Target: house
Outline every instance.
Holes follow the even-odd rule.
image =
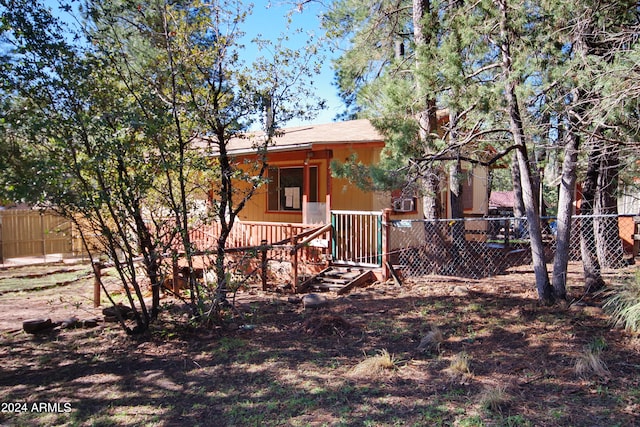
[[[403,195],[398,192],[367,192],[345,179],[332,176],[331,161],[345,162],[354,156],[366,166],[379,163],[385,144],[384,138],[368,120],[354,120],[317,125],[307,125],[283,129],[272,140],[266,149],[267,180],[246,203],[227,241],[228,247],[255,247],[267,242],[275,247],[286,243],[294,248],[303,248],[299,257],[294,249],[282,258],[295,254],[291,264],[293,283],[298,284],[299,261],[305,262],[304,274],[315,271],[312,264],[325,267],[328,263],[366,267],[382,268],[382,277],[387,277],[390,259],[386,258],[397,245],[407,245],[408,241],[396,242],[388,236],[388,226],[392,220],[424,219],[422,204],[418,194]],[[463,164],[464,177],[463,204],[465,215],[482,216],[488,212],[487,171],[485,167]],[[263,154],[257,147],[264,146],[265,135],[259,131],[231,140],[226,147],[227,153],[234,163],[249,176],[262,166]],[[194,238],[205,247],[212,243],[217,231],[213,229]],[[439,195],[443,213],[450,214],[446,185],[441,185],[443,189]],[[237,184],[239,193],[251,183],[238,179]],[[426,232],[423,226],[413,237],[417,239]],[[448,118],[442,113],[439,119],[440,124]]]
[[[274,139],[267,149],[268,181],[248,202],[239,216],[240,221],[256,221],[309,224],[329,224],[331,211],[380,211],[391,208],[393,218],[423,218],[422,205],[418,197],[402,197],[396,193],[383,193],[365,192],[346,179],[331,177],[331,162],[335,160],[343,162],[355,155],[359,161],[366,165],[377,163],[385,146],[383,137],[367,119],[347,121],[316,125],[308,125],[283,129]],[[466,164],[463,195],[464,215],[481,216],[488,212],[487,193],[487,171],[483,166],[472,167]],[[247,137],[233,139],[227,146],[228,154],[240,163],[254,164],[257,160],[256,142],[263,141],[264,135],[258,132]],[[439,197],[445,216],[451,214],[445,185]]]

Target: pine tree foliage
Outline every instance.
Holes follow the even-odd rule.
[[[385,134],[387,145],[380,168],[408,181],[422,171],[443,167],[447,162],[463,160],[487,165],[508,164],[504,156],[519,145],[512,137],[519,132],[524,146],[519,176],[530,175],[532,213],[540,211],[538,191],[546,187],[554,191],[561,182],[573,192],[572,182],[581,181],[587,168],[587,157],[596,160],[595,213],[614,213],[618,181],[632,182],[638,153],[638,15],[637,1],[560,3],[554,0],[464,1],[423,1],[430,12],[421,21],[428,42],[416,48],[412,38],[414,21],[410,17],[412,1],[375,2],[333,1],[331,12],[325,16],[325,28],[346,43],[344,54],[336,62],[337,84],[352,111],[371,119]],[[448,113],[449,121],[443,134],[435,136],[426,144],[417,137],[416,115],[427,98],[435,99],[439,109]],[[617,239],[607,238],[607,230],[618,228],[603,223],[594,225],[594,234],[599,240],[597,257],[604,261],[611,260]],[[342,167],[341,175],[364,177],[371,183],[384,174],[379,170],[368,175],[361,164],[358,168]],[[552,300],[545,273],[541,270],[538,287],[540,298]],[[563,240],[568,241],[571,231],[571,209],[564,209]],[[566,261],[558,260],[554,273],[554,285],[566,275]],[[517,131],[510,124],[509,108],[518,109]],[[564,284],[559,282],[553,292],[556,298],[564,298]],[[404,55],[400,56],[393,43],[399,40],[405,45]],[[565,195],[560,200],[569,208],[573,200]],[[566,161],[561,172],[559,166],[565,156],[576,161]],[[619,166],[628,163],[629,176]],[[599,150],[597,156],[586,156],[594,149]],[[539,170],[547,172],[544,184]]]

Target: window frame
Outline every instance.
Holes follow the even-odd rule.
[[[304,187],[304,172],[305,166],[271,166],[267,173],[269,180],[267,184],[266,207],[266,211],[271,213],[302,213],[303,209]],[[299,208],[286,208],[286,187],[281,187],[282,183],[281,171],[286,170],[292,170],[294,169],[300,170],[301,174],[301,179],[300,186],[290,186],[287,188],[299,188]],[[317,202],[319,197],[319,165],[309,165],[310,195],[309,193],[307,202]],[[276,172],[276,191],[273,190],[274,181],[272,173]],[[296,205],[295,199],[292,205]],[[277,202],[277,206],[272,206]]]

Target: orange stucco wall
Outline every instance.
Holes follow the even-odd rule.
[[[379,160],[381,148],[368,146],[363,148],[347,146],[346,145],[327,151],[323,151],[311,153],[303,151],[270,155],[268,165],[281,168],[293,166],[302,167],[306,159],[310,166],[316,166],[318,170],[318,202],[325,202],[328,189],[330,186],[331,198],[331,208],[335,210],[379,210],[385,207],[385,202],[377,195],[360,190],[354,185],[343,179],[329,177],[329,169],[331,160],[344,161],[355,153],[360,161],[367,165]],[[267,185],[263,185],[246,204],[239,216],[241,220],[250,221],[287,222],[298,223],[302,222],[302,212],[274,212],[268,210]],[[248,184],[238,180],[237,185],[241,195],[243,188],[248,188]],[[241,161],[246,164],[242,165],[243,169],[250,170],[251,162]]]
[[[345,179],[330,177],[329,169],[331,161],[344,162],[355,154],[359,162],[367,165],[374,164],[379,161],[383,145],[367,144],[345,144],[338,146],[334,145],[327,147],[314,148],[313,153],[309,150],[281,153],[273,153],[269,155],[268,164],[275,167],[302,167],[306,161],[311,166],[316,166],[318,171],[318,202],[325,203],[328,189],[330,190],[331,210],[340,210],[378,211],[391,207],[391,195],[387,193],[375,193],[362,191],[354,184]],[[248,201],[239,216],[242,221],[257,221],[299,223],[303,222],[302,212],[277,212],[268,210],[267,184],[257,190],[253,197]],[[465,212],[469,214],[485,214],[487,209],[486,184],[486,168],[474,168],[472,176],[473,182],[473,208]],[[406,213],[393,213],[393,219],[401,219],[422,218],[422,204],[418,198],[415,211]],[[252,164],[250,159],[236,159],[246,171],[250,170]],[[445,191],[442,195],[442,203],[445,215],[449,213],[449,207]],[[242,188],[247,188],[247,183],[238,181],[239,197],[243,195]]]

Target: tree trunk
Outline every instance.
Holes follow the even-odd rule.
[[[597,240],[597,250],[598,258],[601,268],[620,268],[624,266],[624,254],[621,240],[619,236],[619,228],[617,216],[617,196],[619,169],[619,152],[617,147],[610,144],[604,144],[602,155],[600,156],[598,182],[594,214],[607,216],[595,218],[595,228]]]
[[[521,218],[525,217],[526,213],[523,199],[523,195],[521,183],[520,169],[519,169],[517,153],[514,152],[511,165],[511,173],[513,185],[514,198],[513,203],[513,214],[515,218]],[[514,237],[521,238],[525,235],[525,226],[524,221],[518,219],[513,221],[514,233]],[[506,233],[508,230],[505,230]]]
[[[562,167],[562,173],[559,191],[558,210],[557,214],[556,249],[554,260],[552,279],[552,283],[555,299],[566,300],[566,279],[570,248],[573,207],[573,201],[576,179],[576,173],[578,154],[578,150],[580,142],[579,137],[574,126],[571,127],[566,134],[564,159]]]
[[[451,218],[456,219],[451,226],[452,248],[452,258],[454,265],[461,265],[461,255],[465,249],[465,225],[462,219],[464,215],[464,210],[462,196],[463,196],[462,173],[461,161],[458,159],[449,164],[449,201],[451,209]],[[458,142],[458,120],[456,112],[451,107],[449,114],[450,139],[449,143],[455,146]]]
[[[544,254],[544,249],[536,199],[532,186],[523,124],[515,91],[517,82],[513,75],[510,39],[511,34],[508,28],[507,4],[505,0],[498,0],[497,3],[500,9],[500,37],[502,41],[500,47],[502,54],[502,66],[505,82],[505,96],[511,131],[514,143],[517,148],[516,153],[525,208],[530,238],[533,266],[536,279],[536,285],[539,299],[545,304],[553,302],[553,295],[549,280]]]
[[[601,276],[600,266],[596,250],[596,238],[593,219],[595,200],[599,171],[599,161],[600,153],[597,145],[592,145],[589,157],[586,176],[582,186],[581,219],[580,224],[581,250],[583,267],[585,284],[584,289],[586,293],[594,292],[600,289],[604,286],[604,281]]]
[[[440,181],[437,170],[429,166],[424,173],[423,171],[422,184],[422,190],[423,210],[424,218],[428,220],[437,220],[440,216],[440,206],[438,196],[440,184],[439,186]]]
[[[521,145],[517,152],[521,176],[521,182],[528,226],[533,266],[536,280],[536,285],[539,299],[545,304],[549,304],[553,302],[553,295],[549,280],[544,253],[544,247],[537,205],[529,176],[528,163],[525,145]],[[518,139],[524,136],[522,133]]]
[[[449,201],[451,209],[451,218],[456,220],[452,226],[452,235],[453,247],[457,254],[464,250],[465,242],[465,236],[464,232],[465,228],[464,223],[461,219],[463,218],[463,210],[462,193],[463,189],[462,182],[462,172],[461,163],[459,160],[452,163],[449,168]]]
[[[431,154],[432,148],[431,142],[436,131],[437,125],[437,113],[436,100],[426,95],[425,88],[421,86],[420,79],[416,79],[417,83],[416,91],[420,96],[424,96],[424,109],[418,112],[416,118],[419,128],[419,139],[425,155]],[[439,208],[438,197],[440,182],[438,170],[428,165],[422,172],[422,186],[423,208],[425,219],[437,219],[440,217]],[[421,50],[425,48],[429,41],[429,37],[424,30],[424,19],[429,12],[430,14],[431,5],[429,0],[412,0],[412,9],[413,33],[417,59],[415,65],[416,70],[420,70],[421,60]]]

